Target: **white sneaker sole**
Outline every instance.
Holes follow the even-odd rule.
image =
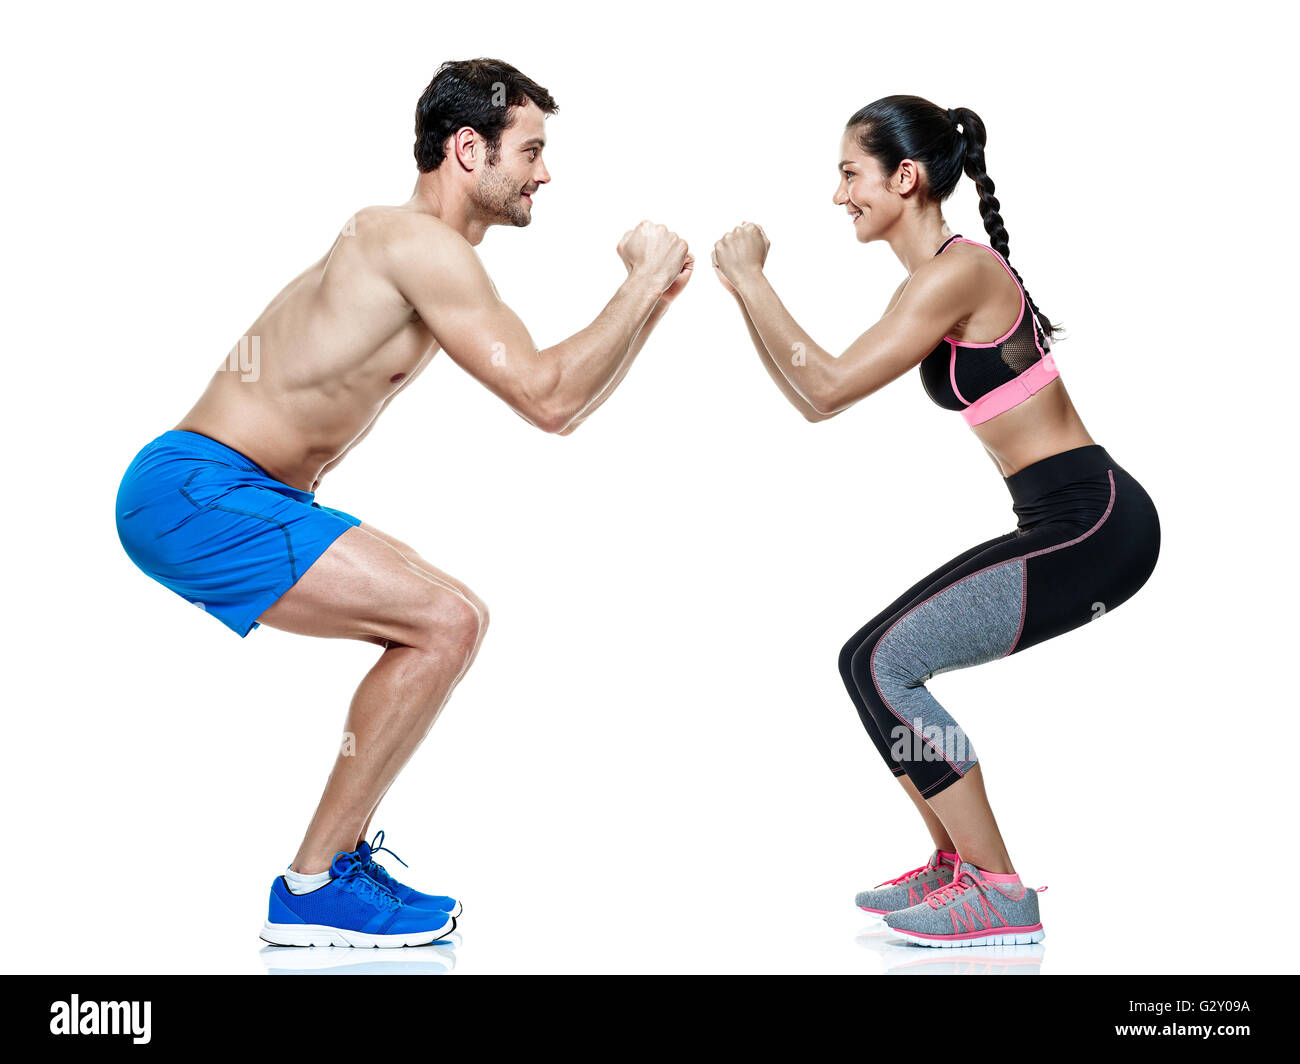
[[[390,935],[375,935],[326,925],[273,923],[266,921],[259,938],[273,945],[286,946],[333,946],[367,948],[394,948],[426,945],[445,937],[455,929],[455,918],[448,913],[446,923],[436,930]]]
[[[1033,944],[1043,941],[1046,933],[1041,929],[1033,932],[995,933],[976,938],[954,939],[928,938],[890,927],[890,932],[916,944],[932,947],[959,947]]]

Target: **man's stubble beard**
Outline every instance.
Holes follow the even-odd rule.
[[[520,227],[528,226],[531,219],[526,206],[521,200],[521,189],[509,176],[489,165],[483,172],[483,176],[473,188],[471,196],[473,202],[488,219],[490,223],[502,223]]]

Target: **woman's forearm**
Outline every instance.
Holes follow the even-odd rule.
[[[811,339],[784,306],[764,274],[760,271],[739,278],[733,283],[745,310],[747,319],[770,356],[770,362],[795,392],[816,414],[828,416],[836,411],[835,396],[835,359]]]
[[[743,299],[738,292],[732,292],[743,318],[746,328],[765,370],[789,402],[810,422],[824,420],[830,416],[819,412],[803,397],[775,364],[776,360],[756,328]]]

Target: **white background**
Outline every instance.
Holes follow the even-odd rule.
[[[1095,624],[997,663],[937,678],[932,688],[971,736],[1017,870],[1043,893],[1043,973],[1295,971],[1293,445],[1296,380],[1291,320],[1296,122],[1285,35],[1260,6],[1110,4],[716,5],[496,4],[36,5],[8,15],[4,46],[6,455],[3,804],[10,847],[3,968],[21,971],[265,971],[258,933],[270,881],[292,857],[331,763],[348,700],[378,650],[258,629],[244,640],[135,569],[116,540],[112,504],[122,472],[141,445],[180,421],[221,359],[282,284],[322,253],[353,210],[410,196],[414,104],[441,60],[487,54],[513,62],[559,99],[531,228],[493,230],[479,249],[500,290],[544,346],[586,325],[622,279],[615,241],[644,216],[678,229],[703,262],[721,231],[749,218],[771,235],[770,275],[789,308],[820,343],[837,351],[877,319],[904,272],[886,244],[858,246],[832,196],[842,123],[863,103],[904,92],[978,111],[1015,262],[1039,306],[1069,330],[1054,355],[1089,431],[1156,499],[1165,536],[1158,570],[1136,598]],[[762,373],[733,303],[704,266],[652,339],[620,391],[572,438],[541,435],[441,357],[316,496],[408,541],[487,600],[494,619],[478,661],[378,816],[415,886],[465,899],[457,972],[880,972],[918,957],[879,948],[853,894],[923,862],[932,847],[913,809],[865,736],[835,668],[840,644],[908,584],[963,548],[1013,527],[1007,490],[961,418],[930,405],[914,372],[834,421],[807,425]],[[953,230],[987,243],[966,178],[944,210]]]

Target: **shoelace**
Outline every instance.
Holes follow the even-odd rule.
[[[937,910],[942,904],[959,896],[969,889],[974,888],[977,892],[981,892],[978,884],[969,872],[962,871],[951,883],[931,893],[926,900],[931,907]]]
[[[340,857],[346,859],[346,868],[335,877],[340,881],[341,889],[357,894],[362,900],[382,908],[393,910],[400,908],[402,903],[392,892],[366,874],[358,854],[341,851],[335,855],[332,867],[336,868]]]
[[[379,830],[370,844],[371,854],[371,861],[365,870],[385,885],[394,881],[387,871],[383,866],[374,861],[374,854],[378,852],[387,852],[404,867],[409,867],[396,853],[382,844],[385,835],[384,830]]]
[[[987,894],[984,888],[984,881],[968,872],[963,872],[950,884],[933,892],[925,900],[936,910],[947,901],[957,897],[969,889],[973,889],[981,895]],[[1048,889],[1046,885],[1034,888],[1021,885],[1026,894],[1030,892],[1042,892]],[[962,882],[963,878],[969,882]]]
[[[877,885],[876,887],[896,885],[903,883],[911,879],[921,875],[938,867],[927,864],[903,874],[895,879],[889,880]]]

